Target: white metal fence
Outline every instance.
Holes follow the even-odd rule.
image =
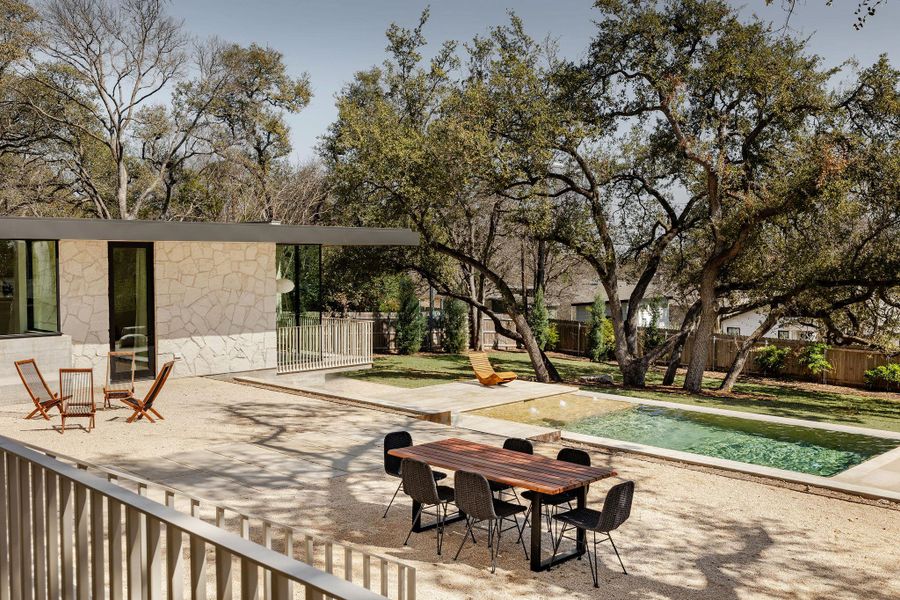
[[[279,373],[299,372],[371,364],[373,349],[373,333],[372,322],[353,319],[311,316],[297,316],[297,325],[287,326],[278,326],[277,331],[277,368]]]
[[[241,599],[287,600],[291,598],[322,599],[380,599],[416,600],[415,569],[395,559],[374,555],[352,546],[318,539],[294,528],[255,517],[133,476],[34,449],[0,436],[0,600],[33,598],[92,599],[231,599],[237,590]]]

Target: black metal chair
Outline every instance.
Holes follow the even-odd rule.
[[[523,512],[526,507],[494,498],[488,480],[480,474],[463,471],[457,471],[455,475],[456,505],[466,516],[467,528],[462,542],[454,558],[456,561],[470,534],[474,542],[473,528],[479,523],[487,521],[488,542],[491,558],[491,573],[495,572],[497,555],[499,554],[501,538],[503,531],[503,521],[511,521],[519,535],[526,558],[528,560],[528,552],[521,534],[525,524],[519,524],[518,513]],[[506,530],[513,529],[509,526]]]
[[[412,446],[413,442],[411,434],[406,431],[395,431],[387,434],[384,439],[384,448],[383,452],[384,466],[385,473],[390,476],[401,479],[383,516],[385,518],[403,484],[402,480],[401,471],[402,459],[389,454],[390,450]],[[434,472],[435,482],[447,478],[446,473],[438,472]]]
[[[436,484],[435,475],[432,469],[428,464],[411,459],[403,459],[401,468],[403,492],[421,505],[413,519],[413,523],[404,542],[406,546],[416,524],[423,515],[435,516],[437,524],[437,554],[442,555],[442,544],[448,504],[454,501],[454,489],[450,487]],[[434,513],[427,512],[432,508],[436,509]]]
[[[531,455],[534,454],[533,444],[529,440],[520,438],[509,438],[504,441],[503,446],[504,449]],[[513,486],[499,482],[489,481],[491,491],[497,494],[499,498],[502,498],[503,493],[511,491],[518,504],[518,496]]]
[[[552,522],[552,516],[556,514],[562,504],[567,504],[570,511],[573,507],[572,502],[578,499],[578,490],[572,490],[553,495],[544,495],[542,498],[542,504],[544,508],[544,517],[546,520],[548,530],[551,530]],[[585,466],[591,466],[590,454],[582,450],[564,447],[558,453],[556,459],[562,461]],[[534,501],[535,492],[528,490],[522,492],[522,497],[526,499],[530,502]],[[529,523],[529,517],[531,519],[532,505],[529,505],[525,517],[525,522]]]
[[[607,494],[602,511],[598,511],[588,508],[580,508],[555,515],[554,518],[562,523],[562,527],[554,544],[553,558],[554,560],[567,528],[579,528],[593,532],[592,547],[586,547],[594,585],[598,588],[598,562],[596,545],[607,540],[611,543],[624,574],[628,574],[610,534],[629,518],[634,494],[634,481],[626,481],[612,487]],[[605,534],[606,538],[597,539],[597,533]],[[593,560],[591,556],[591,549],[593,549]]]

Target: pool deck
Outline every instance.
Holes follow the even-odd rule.
[[[579,388],[572,386],[517,380],[501,386],[485,387],[474,379],[416,388],[403,388],[354,379],[333,374],[303,373],[299,374],[277,375],[273,369],[237,374],[233,377],[238,382],[269,387],[281,390],[333,399],[341,399],[372,408],[382,408],[440,423],[449,424],[461,413],[507,404],[577,392]]]
[[[278,375],[272,370],[236,374],[234,380],[246,384],[343,401],[362,406],[395,412],[420,419],[467,429],[476,432],[550,442],[557,441],[583,444],[620,452],[625,452],[762,477],[782,482],[871,498],[900,502],[900,448],[882,454],[833,477],[824,477],[607,438],[576,433],[473,414],[474,411],[495,406],[568,394],[773,423],[900,440],[900,433],[846,425],[698,406],[597,392],[586,392],[572,386],[515,381],[507,385],[487,388],[472,380],[414,388],[402,388],[344,377],[337,374],[310,374]]]

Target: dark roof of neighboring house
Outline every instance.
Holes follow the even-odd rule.
[[[79,219],[13,217],[0,219],[0,239],[39,239],[125,241],[245,242],[332,245],[338,246],[419,245],[418,235],[409,229],[395,228],[370,228],[284,225],[272,223],[236,223]]]
[[[635,288],[635,284],[627,283],[619,283],[617,288],[620,301],[628,301]],[[672,295],[661,291],[658,287],[651,284],[644,296],[644,301],[648,301],[657,296],[662,296],[671,299]],[[578,298],[571,303],[572,306],[592,305],[595,299],[591,298]],[[599,283],[595,285],[596,293],[599,293],[601,297],[604,301],[609,301],[604,288]]]

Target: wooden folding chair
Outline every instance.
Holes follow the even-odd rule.
[[[482,385],[491,386],[508,383],[517,379],[517,375],[512,372],[496,372],[489,361],[487,353],[481,352],[472,352],[468,355],[472,367],[477,379]]]
[[[60,370],[60,390],[63,395],[60,406],[61,412],[61,433],[64,433],[67,419],[76,418],[87,418],[89,422],[87,430],[90,431],[94,428],[96,408],[94,399],[93,370],[89,368],[68,368]]]
[[[151,413],[161,420],[165,420],[163,416],[152,407],[166,381],[171,373],[174,365],[174,361],[169,361],[163,365],[154,381],[143,400],[141,400],[133,396],[119,399],[135,412],[125,421],[132,424],[136,419],[147,418],[152,424],[156,421],[151,417]]]
[[[39,414],[46,420],[51,420],[48,411],[54,407],[60,408],[61,396],[51,390],[42,376],[33,358],[14,362],[16,369],[35,406],[34,410],[24,418],[30,419]]]
[[[108,356],[105,383],[103,388],[104,398],[104,408],[110,408],[112,400],[133,397],[135,389],[134,385],[135,369],[135,352],[131,351],[109,351]],[[126,365],[130,373],[130,378],[122,381],[113,381],[113,376],[116,371],[115,366],[118,365]]]

